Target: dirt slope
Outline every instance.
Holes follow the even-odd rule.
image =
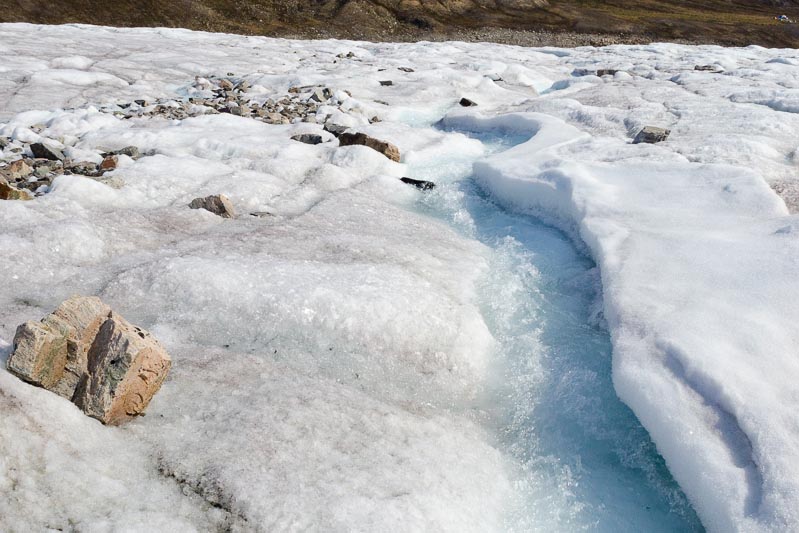
[[[612,0],[603,2],[586,0],[290,0],[46,0],[0,0],[0,22],[68,23],[77,22],[118,26],[166,26],[250,34],[307,37],[335,37],[378,40],[405,40],[450,38],[477,39],[536,44],[550,40],[555,44],[567,44],[669,40],[727,44],[799,47],[799,24],[780,23],[773,18],[782,13],[799,20],[799,0],[681,0],[666,2],[659,0]]]

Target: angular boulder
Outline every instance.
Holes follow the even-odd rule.
[[[394,145],[385,141],[378,140],[363,133],[341,133],[338,137],[341,146],[361,145],[366,146],[382,154],[393,161],[400,162],[400,153],[398,148]]]
[[[65,156],[59,149],[48,146],[42,143],[35,143],[30,145],[30,148],[35,158],[40,158],[50,160],[58,160],[62,161],[65,160]]]
[[[233,206],[227,196],[219,194],[195,199],[188,205],[192,209],[204,209],[223,218],[235,218],[235,212]]]
[[[473,107],[478,105],[477,103],[469,99],[464,97],[459,101],[459,105],[463,107]]]
[[[33,195],[28,190],[18,189],[8,184],[4,179],[0,178],[0,200],[33,200]]]
[[[112,313],[111,308],[95,297],[76,296],[65,301],[52,313],[39,322],[27,322],[17,328],[12,352],[7,364],[8,370],[22,380],[51,391],[73,402],[87,414],[106,424],[118,424],[142,413],[165,379],[172,362],[160,344],[145,331],[129,324],[121,317]]]
[[[326,131],[332,134],[336,137],[338,137],[349,129],[348,126],[331,123],[326,123],[323,128]]]
[[[171,367],[171,360],[164,348],[147,332],[129,323],[120,316],[112,314],[101,326],[88,354],[88,369],[78,387],[74,401],[86,414],[106,424],[117,425],[142,414],[155,394],[159,390]]]
[[[107,155],[99,165],[99,169],[102,171],[108,171],[116,169],[119,161],[118,155]]]
[[[667,139],[670,134],[670,130],[662,128],[650,126],[646,126],[637,134],[633,141],[633,144],[646,143],[653,144],[667,140]]]
[[[33,168],[23,158],[12,162],[0,169],[0,176],[4,177],[10,180],[18,180],[26,177],[33,173]]]

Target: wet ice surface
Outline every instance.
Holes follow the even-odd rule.
[[[409,168],[409,174],[416,179],[437,180],[437,190],[421,199],[420,212],[450,221],[466,235],[478,239],[493,249],[489,275],[480,282],[481,309],[499,346],[490,389],[484,402],[502,449],[519,461],[515,481],[520,494],[505,526],[512,531],[703,531],[702,526],[648,436],[629,409],[617,399],[611,384],[610,338],[602,321],[598,272],[592,261],[579,251],[565,234],[533,217],[510,214],[492,201],[470,176],[471,164],[456,153],[437,153],[434,161],[422,160]],[[497,154],[529,139],[525,136],[500,131],[450,132],[454,135],[465,135],[483,143],[487,154]]]
[[[124,428],[104,428],[62,400],[0,373],[0,530],[301,530],[688,530],[700,528],[663,461],[709,530],[793,530],[799,524],[797,490],[797,269],[799,223],[766,184],[796,185],[799,71],[796,51],[664,45],[554,50],[457,43],[393,45],[331,41],[301,42],[164,30],[1,25],[0,35],[0,135],[27,140],[72,136],[76,155],[136,145],[157,155],[127,162],[113,173],[127,184],[119,191],[77,176],[58,177],[51,193],[32,202],[0,202],[0,359],[7,357],[16,324],[41,317],[73,293],[97,294],[128,318],[153,331],[174,357],[174,371],[145,417]],[[310,146],[290,141],[292,135],[319,130],[312,124],[273,126],[226,114],[183,120],[120,120],[91,105],[184,95],[195,77],[230,73],[246,78],[256,96],[284,94],[290,86],[321,83],[352,94],[343,102],[349,124],[400,147],[403,165],[362,147]],[[226,193],[241,212],[269,211],[274,217],[226,220],[185,207],[194,197]],[[640,127],[652,124],[673,129],[669,141],[655,146],[628,143]],[[443,184],[427,197],[398,180],[408,174]],[[429,127],[445,114],[448,127],[481,132],[478,139]],[[574,70],[621,69],[615,76],[577,76]],[[607,334],[594,295],[601,278]],[[465,95],[481,105],[463,112],[455,104]],[[694,72],[702,64],[717,64],[721,73]],[[563,234],[527,217],[531,214],[563,229]]]

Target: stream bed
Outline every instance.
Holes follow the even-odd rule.
[[[704,531],[700,521],[648,436],[630,409],[616,397],[611,378],[611,341],[602,319],[600,277],[593,260],[582,254],[564,233],[532,217],[509,213],[493,203],[470,176],[474,157],[456,151],[428,160],[410,163],[408,171],[411,178],[435,181],[437,188],[424,196],[417,207],[420,212],[446,221],[463,234],[491,248],[490,270],[479,286],[481,311],[499,346],[483,406],[491,431],[500,447],[517,470],[514,483],[519,495],[505,526],[508,531]],[[500,152],[528,139],[499,132],[475,132],[447,131],[446,135],[464,135],[482,142],[485,156]]]

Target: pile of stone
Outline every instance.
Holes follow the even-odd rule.
[[[250,94],[250,86],[247,81],[230,77],[208,78],[197,77],[193,85],[194,92],[202,96],[189,97],[186,101],[174,100],[159,100],[152,102],[143,100],[103,107],[103,111],[112,113],[120,118],[127,119],[157,116],[172,120],[178,120],[210,114],[228,113],[233,115],[251,118],[271,124],[287,124],[303,122],[317,123],[319,108],[324,105],[337,107],[341,104],[335,97],[332,89],[322,86],[290,87],[288,94],[274,98],[266,98],[262,96]]]
[[[55,142],[44,142],[28,143],[6,139],[1,139],[0,143],[5,146],[3,153],[10,159],[5,161],[0,160],[0,199],[9,200],[29,200],[48,192],[53,181],[57,176],[65,174],[75,174],[89,177],[112,187],[119,188],[125,184],[119,177],[103,176],[108,172],[116,169],[119,162],[119,156],[124,155],[138,160],[142,155],[136,146],[131,146],[115,151],[98,154],[103,158],[101,162],[77,161],[67,158]]]
[[[111,425],[118,425],[143,414],[150,401],[160,388],[171,367],[171,359],[162,346],[146,331],[129,323],[98,298],[77,296],[64,301],[55,311],[38,322],[26,322],[18,327],[13,342],[14,349],[7,363],[8,370],[20,379],[53,392],[71,401],[89,416]]]

